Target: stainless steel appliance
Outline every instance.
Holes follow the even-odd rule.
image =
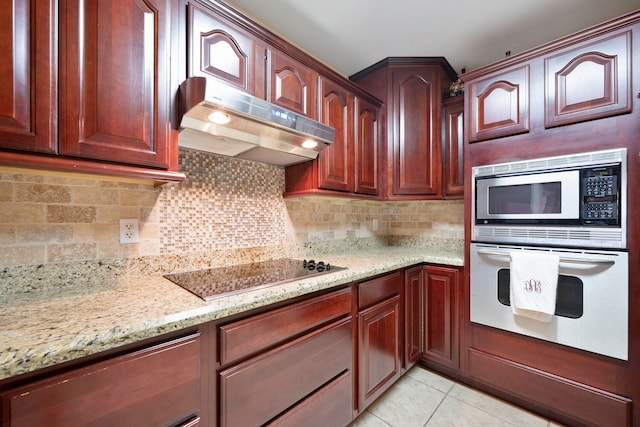
[[[615,149],[587,153],[481,166],[472,168],[472,203],[470,259],[470,318],[472,322],[628,361],[628,271],[626,200],[627,181],[626,149]],[[511,253],[521,251],[538,251],[556,253],[560,259],[554,314],[548,323],[514,314],[511,307],[510,268]]]
[[[338,271],[345,270],[345,267],[334,266],[323,261],[286,259],[268,261],[192,271],[188,272],[168,274],[163,276],[206,301],[261,288],[267,287]]]
[[[207,82],[204,77],[191,77],[181,84],[180,91],[182,116],[178,140],[179,146],[218,154],[282,166],[286,166],[315,159],[321,150],[327,147],[333,142],[335,130],[331,127],[248,94],[222,84]]]
[[[626,248],[626,192],[627,188],[626,159],[626,149],[609,150],[483,166],[472,167],[472,241],[556,245],[581,247]]]
[[[624,360],[628,360],[628,253],[621,251],[518,246],[472,243],[470,249],[470,272],[471,276],[470,317],[472,322]],[[560,255],[560,261],[555,314],[549,323],[514,315],[510,306],[509,283],[510,252],[523,250],[556,252]]]

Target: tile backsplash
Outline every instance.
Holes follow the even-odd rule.
[[[284,246],[307,247],[341,241],[384,240],[390,237],[406,237],[416,239],[463,239],[463,201],[384,202],[310,197],[283,199],[284,170],[280,167],[180,149],[180,167],[187,177],[183,183],[171,183],[158,187],[142,182],[126,182],[93,177],[67,176],[19,171],[0,171],[0,266],[24,266],[86,260],[120,259],[181,254],[200,254],[213,251]],[[119,222],[120,218],[138,218],[140,243],[119,244]]]

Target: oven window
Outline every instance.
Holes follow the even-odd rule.
[[[559,275],[557,290],[555,315],[574,319],[579,318],[583,315],[583,282],[578,278],[573,276]],[[498,301],[504,305],[510,306],[510,269],[500,269],[497,274],[498,286]]]
[[[546,182],[540,183],[514,185],[496,186],[489,187],[489,214],[531,214],[554,213],[561,213],[561,182]]]

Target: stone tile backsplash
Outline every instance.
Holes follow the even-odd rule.
[[[335,248],[344,242],[355,245],[388,243],[391,236],[396,238],[459,240],[463,239],[463,201],[384,202],[310,197],[283,199],[284,170],[280,167],[217,156],[190,150],[180,150],[180,167],[187,177],[183,183],[172,183],[157,187],[145,182],[112,180],[95,177],[73,176],[21,171],[0,171],[0,267],[24,266],[92,260],[194,255],[243,250],[251,248],[292,248]],[[119,244],[119,222],[120,218],[138,218],[140,241],[136,244]]]

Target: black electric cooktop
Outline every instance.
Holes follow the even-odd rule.
[[[346,269],[345,267],[338,267],[321,261],[317,262],[313,260],[277,259],[276,260],[225,267],[170,274],[163,276],[206,301],[263,287],[267,287],[301,279],[312,277]]]

